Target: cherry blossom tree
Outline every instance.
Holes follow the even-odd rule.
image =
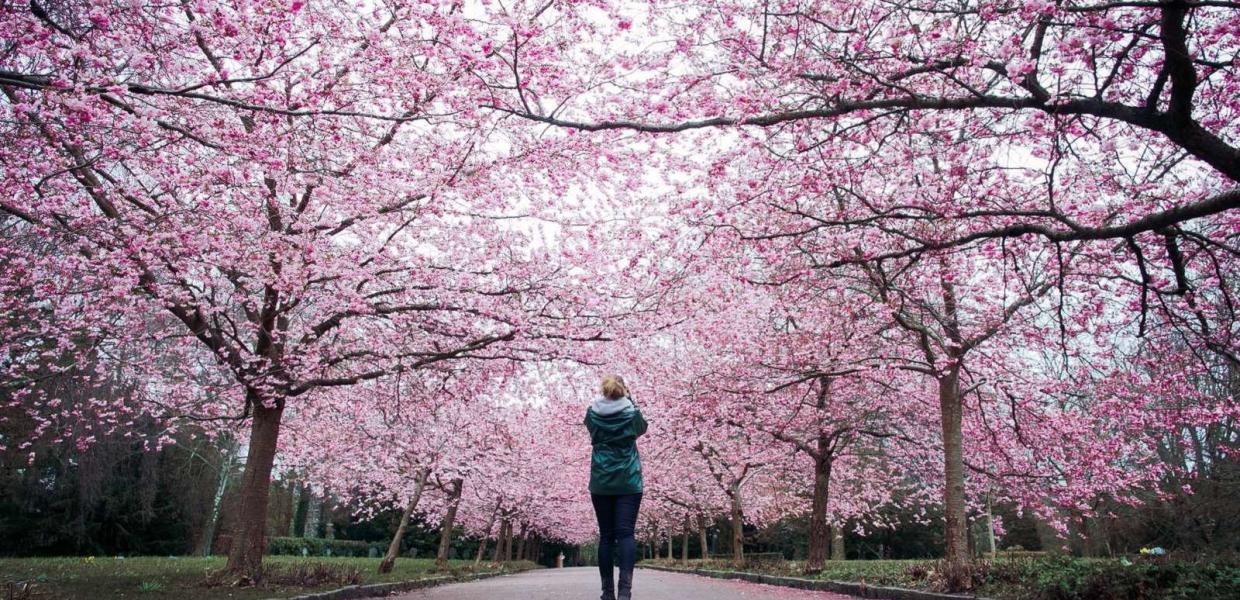
[[[953,8],[918,2],[745,4],[704,2],[637,8],[610,33],[609,44],[579,49],[599,66],[578,71],[573,58],[527,62],[527,80],[546,102],[536,107],[507,99],[494,108],[576,131],[692,134],[693,148],[718,149],[718,157],[698,161],[698,187],[709,191],[705,202],[692,201],[684,214],[715,238],[732,238],[783,267],[764,282],[782,285],[856,265],[868,287],[922,354],[903,367],[925,370],[937,383],[944,445],[949,559],[964,559],[965,511],[962,408],[964,359],[1041,299],[1056,299],[1063,320],[1072,278],[1121,277],[1139,288],[1139,336],[1147,332],[1148,312],[1156,308],[1207,348],[1235,360],[1233,335],[1214,316],[1230,313],[1230,287],[1216,270],[1235,255],[1226,232],[1234,228],[1236,201],[1235,90],[1236,7],[1228,3],[967,3]],[[988,286],[965,275],[980,268],[994,281],[1021,282],[1009,297],[976,303],[957,289]],[[543,43],[563,44],[562,32],[550,31]],[[693,134],[702,129],[723,129],[717,136]]]
[[[531,147],[522,128],[500,128],[508,119],[475,109],[490,92],[484,22],[464,15],[457,4],[348,7],[256,3],[113,6],[105,1],[84,6],[36,3],[6,6],[0,14],[10,47],[0,65],[6,133],[3,212],[20,227],[57,244],[55,252],[5,249],[20,269],[4,274],[6,290],[33,285],[58,306],[86,309],[83,320],[56,320],[68,335],[131,339],[143,354],[127,361],[141,371],[161,366],[167,387],[147,394],[164,416],[249,420],[251,427],[238,524],[228,566],[253,578],[259,574],[270,475],[288,402],[461,358],[509,358],[535,351],[512,341],[575,335],[575,313],[557,278],[565,273],[554,255],[531,244],[536,232],[504,224],[533,195],[563,191],[566,181],[550,182],[533,165],[552,157],[562,166],[586,155],[550,143]],[[208,373],[227,398],[188,383]],[[193,340],[166,348],[150,340]]]
[[[348,488],[335,490],[363,512],[370,513],[388,506],[404,507],[395,532],[379,568],[380,573],[390,572],[399,554],[400,545],[410,521],[418,510],[427,511],[421,500],[430,489],[460,491],[464,483],[464,468],[478,459],[483,449],[492,450],[497,445],[480,443],[480,437],[492,435],[489,387],[505,376],[502,363],[477,363],[459,360],[452,366],[424,370],[348,389],[347,395],[325,398],[299,411],[281,445],[281,468],[322,489],[348,481]],[[358,402],[358,395],[374,395],[365,402]]]
[[[1033,149],[1041,129],[1058,139],[1056,156],[1042,157],[1069,167],[1078,162],[1098,171],[1046,181],[1055,190],[1081,176],[1125,206],[1129,219],[1118,223],[1110,212],[1086,205],[1055,204],[1053,197],[1026,197],[1042,207],[999,205],[989,210],[926,206],[859,206],[850,223],[877,228],[930,219],[990,220],[988,227],[935,239],[910,239],[913,245],[890,252],[907,254],[971,243],[978,239],[1035,234],[1056,241],[1127,238],[1236,208],[1234,191],[1217,189],[1240,180],[1234,137],[1237,33],[1233,3],[1180,1],[1140,3],[1078,2],[965,3],[951,8],[928,2],[833,2],[751,4],[726,2],[634,6],[610,33],[609,44],[580,50],[606,57],[573,77],[574,63],[531,62],[525,68],[538,75],[541,96],[558,98],[541,112],[511,100],[496,107],[536,120],[584,130],[634,130],[658,133],[737,125],[766,128],[773,139],[787,132],[800,140],[797,152],[832,155],[843,142],[861,150],[898,130],[952,122],[967,134],[946,142],[946,152],[986,139]],[[1126,157],[1124,144],[1135,144],[1149,156],[1135,159],[1143,171],[1191,185],[1177,193],[1151,196],[1122,180],[1103,184]],[[558,32],[550,32],[544,43],[563,43]],[[1176,166],[1186,155],[1199,163]],[[572,110],[592,121],[563,116]]]

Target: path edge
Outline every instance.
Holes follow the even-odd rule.
[[[756,583],[816,591],[826,591],[879,600],[991,600],[980,596],[933,592],[895,587],[874,586],[861,583],[768,575],[739,571],[733,571],[668,567],[638,564],[638,568],[659,571],[694,575],[722,579],[741,580]]]
[[[519,569],[477,574],[471,574],[459,577],[451,575],[445,575],[413,580],[363,585],[346,586],[338,589],[296,596],[277,598],[270,598],[266,600],[350,600],[386,596],[391,594],[416,590],[454,583],[462,583],[527,572],[536,569]]]

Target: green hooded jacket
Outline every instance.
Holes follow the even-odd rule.
[[[589,488],[590,494],[603,495],[620,495],[643,493],[643,484],[640,460],[635,439],[646,432],[647,424],[636,405],[626,398],[617,400],[600,400],[595,406],[607,406],[612,402],[623,402],[628,406],[618,411],[598,410],[593,406],[587,410],[584,422],[590,435],[593,448]]]

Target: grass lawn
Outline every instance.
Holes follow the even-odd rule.
[[[976,563],[960,574],[973,586],[972,594],[999,600],[1233,600],[1240,598],[1240,562],[1230,557],[1104,559],[1099,558],[1043,557],[1000,558]],[[865,583],[877,586],[891,586],[947,592],[941,562],[920,560],[858,560],[854,561],[828,561],[822,572],[812,575],[803,573],[803,563],[781,562],[751,564],[739,570],[772,575]],[[688,568],[730,571],[735,570],[727,560],[693,560]],[[683,568],[679,561],[654,560],[642,564]]]
[[[227,585],[228,580],[212,583],[212,574],[224,568],[226,557],[160,557],[108,558],[67,557],[63,558],[36,558],[0,559],[0,580],[7,586],[0,590],[0,598],[8,598],[7,582],[22,581],[35,582],[29,600],[49,600],[99,598],[138,598],[146,600],[229,599],[253,599],[283,597],[338,588],[348,584],[338,580],[316,585],[297,585],[287,582],[240,588]],[[269,556],[263,560],[271,579],[289,578],[305,581],[289,575],[294,571],[323,565],[333,575],[347,577],[355,573],[361,584],[406,581],[436,576],[523,570],[535,567],[529,562],[513,563],[503,566],[483,564],[475,571],[472,561],[451,561],[448,570],[436,570],[432,559],[398,559],[392,572],[383,576],[376,573],[380,558],[362,558]]]
[[[910,567],[927,561],[911,560],[852,560],[848,561],[827,561],[823,571],[815,576],[807,576],[802,570],[803,563],[789,561],[751,565],[739,570],[782,576],[854,582],[863,582],[878,586],[921,587],[917,578],[909,573]],[[728,560],[690,560],[689,568],[728,571],[736,570]],[[644,560],[641,564],[679,568],[684,567],[680,561],[657,560]]]

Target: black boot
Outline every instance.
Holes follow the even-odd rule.
[[[609,576],[602,579],[602,595],[600,596],[600,600],[616,600],[614,583],[612,577]]]
[[[618,595],[616,600],[631,600],[631,595],[633,575],[633,571],[630,569],[628,570],[621,570],[619,576]]]

